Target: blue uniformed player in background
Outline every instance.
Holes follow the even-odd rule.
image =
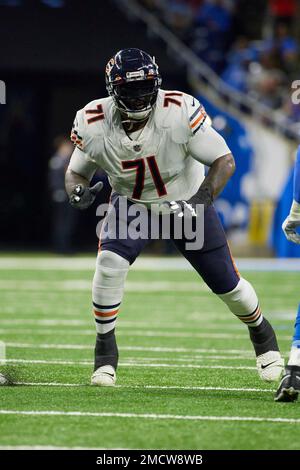
[[[300,303],[299,306],[295,324],[293,340],[288,363],[285,369],[285,372],[279,386],[275,396],[275,401],[284,402],[288,402],[297,400],[300,389]],[[300,146],[299,146],[296,159],[294,173],[293,202],[288,216],[283,223],[282,228],[288,240],[296,244],[300,244],[300,234],[295,231],[300,225]]]

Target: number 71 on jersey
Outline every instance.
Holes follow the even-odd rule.
[[[166,195],[167,191],[156,162],[155,156],[151,156],[134,160],[122,161],[122,166],[125,171],[135,169],[136,173],[135,185],[132,194],[132,198],[138,200],[141,198],[142,192],[144,188],[146,165],[146,161],[148,166],[159,197]]]

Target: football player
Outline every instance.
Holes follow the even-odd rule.
[[[285,369],[284,374],[277,391],[275,395],[275,401],[284,402],[291,402],[297,400],[300,389],[300,305],[299,305],[295,323],[293,340],[288,363]],[[296,231],[297,227],[300,227],[300,145],[297,152],[294,173],[293,200],[288,217],[287,217],[283,223],[282,228],[288,240],[297,244],[300,244],[300,236]]]
[[[283,363],[273,328],[262,314],[257,296],[251,284],[240,275],[232,259],[224,231],[213,205],[213,201],[222,190],[235,170],[234,159],[225,141],[213,128],[203,107],[196,98],[180,91],[161,90],[161,77],[155,60],[144,51],[134,48],[120,50],[108,61],[105,74],[108,97],[93,101],[77,112],[72,131],[71,138],[76,146],[66,173],[66,189],[72,205],[80,209],[85,209],[91,205],[101,188],[99,182],[90,189],[89,184],[96,169],[100,167],[107,173],[112,187],[112,196],[107,214],[100,239],[92,290],[92,297],[97,334],[96,338],[94,371],[91,381],[93,385],[110,386],[115,384],[118,361],[118,351],[115,335],[116,318],[122,301],[125,281],[129,267],[149,241],[150,236],[146,229],[141,228],[141,234],[138,238],[131,236],[129,228],[133,204],[138,204],[145,216],[150,218],[153,204],[159,205],[168,204],[173,222],[179,219],[184,223],[183,213],[192,218],[197,214],[197,204],[204,208],[204,242],[202,248],[197,250],[187,249],[185,235],[180,240],[171,234],[170,238],[210,288],[248,328],[257,359],[257,366],[260,377],[268,381],[279,380],[283,370]],[[126,225],[127,233],[125,237],[111,231],[109,223],[113,213],[117,215],[118,222]],[[208,174],[204,175],[204,164],[209,167]],[[128,217],[122,217],[125,206]]]

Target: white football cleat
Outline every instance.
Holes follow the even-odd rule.
[[[257,356],[257,368],[259,376],[262,380],[270,382],[279,380],[283,372],[284,368],[284,361],[279,351],[269,351],[261,355]]]
[[[5,385],[7,385],[9,382],[4,375],[0,373],[0,386]]]
[[[116,373],[114,368],[110,365],[105,365],[100,367],[99,367],[93,374],[91,378],[91,385],[102,386],[114,386],[116,382]]]

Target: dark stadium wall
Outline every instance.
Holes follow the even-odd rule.
[[[1,69],[45,71],[53,70],[66,72],[97,73],[103,69],[103,65],[119,49],[129,47],[137,47],[147,50],[161,60],[161,71],[169,73],[174,67],[174,61],[166,55],[164,48],[151,37],[147,36],[147,32],[143,26],[138,23],[128,23],[126,18],[111,0],[89,0],[85,1],[77,0],[66,1],[66,7],[59,9],[48,8],[37,1],[24,1],[24,5],[18,8],[11,8],[0,6],[1,19],[0,42]]]
[[[69,134],[76,111],[94,98],[105,96],[104,69],[107,60],[118,50],[125,47],[138,47],[148,51],[156,56],[164,78],[162,87],[172,89],[187,89],[184,70],[170,59],[161,45],[149,37],[141,25],[128,23],[112,1],[83,1],[66,2],[66,8],[52,9],[37,2],[24,1],[22,6],[16,8],[0,6],[1,27],[0,32],[1,80],[5,80],[7,91],[7,104],[0,106],[0,138],[1,166],[0,213],[3,228],[0,238],[0,248],[37,249],[48,247],[50,240],[50,221],[51,215],[47,185],[48,162],[53,152],[53,140],[58,135]],[[84,218],[85,228],[77,239],[78,248],[95,247],[95,211],[91,210]]]

